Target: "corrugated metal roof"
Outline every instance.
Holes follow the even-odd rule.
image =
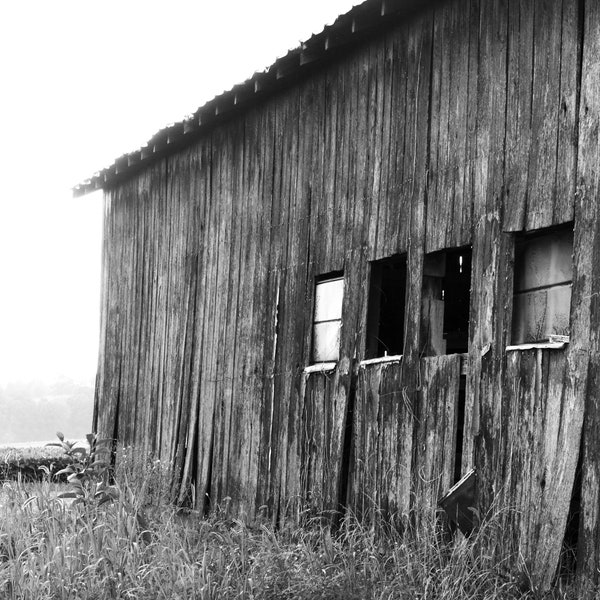
[[[249,79],[214,98],[196,110],[194,114],[180,122],[167,126],[152,137],[144,147],[117,158],[112,165],[96,173],[89,179],[73,187],[73,195],[77,197],[98,189],[109,187],[158,159],[188,144],[199,136],[208,127],[228,118],[263,97],[287,85],[310,69],[331,59],[341,50],[353,45],[400,18],[431,3],[431,0],[366,0],[338,18],[333,24],[325,27],[321,33],[312,36],[298,47],[290,51],[263,72],[256,73]]]

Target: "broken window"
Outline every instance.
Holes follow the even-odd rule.
[[[366,353],[368,359],[390,355],[399,355],[403,353],[404,337],[404,325],[406,294],[406,255],[398,255],[390,258],[372,262],[371,267],[370,287],[367,328],[367,346]]]
[[[340,337],[343,295],[344,285],[342,273],[336,273],[321,277],[317,280],[315,288],[315,302],[313,326],[313,362],[320,362],[337,361],[339,357]]]
[[[440,251],[426,255],[424,261],[422,307],[423,338],[424,354],[429,356],[468,352],[468,339],[471,279],[471,247]]]
[[[512,343],[516,344],[551,341],[557,338],[564,342],[569,334],[569,320],[571,299],[572,277],[573,228],[572,224],[567,227],[522,235],[517,238],[515,244],[514,293],[513,303]]]

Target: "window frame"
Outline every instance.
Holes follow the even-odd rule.
[[[471,244],[462,246],[446,248],[424,255],[421,306],[421,332],[423,351],[425,356],[436,356],[468,353],[469,347],[471,320],[471,292],[472,288],[473,250]],[[459,329],[450,328],[452,322],[455,326],[460,323]],[[468,283],[468,289],[464,288],[464,283]],[[450,318],[451,313],[455,318]]]
[[[310,365],[322,365],[337,364],[340,358],[343,307],[345,291],[345,281],[343,271],[334,271],[329,273],[317,276],[315,279],[313,290],[313,310],[311,326]],[[339,302],[339,306],[336,307],[338,316],[334,318],[318,319],[318,299],[319,287],[336,281],[341,281],[342,287]],[[335,356],[318,351],[317,345],[318,341],[317,330],[317,326],[322,325],[327,323],[337,323],[337,344]]]
[[[574,225],[572,221],[559,226],[544,228],[515,234],[514,238],[512,308],[509,350],[521,347],[553,347],[562,348],[570,339],[573,278]],[[548,278],[544,284],[539,272],[529,268],[529,274],[526,269],[527,262],[539,260],[542,269],[548,269]],[[550,315],[546,314],[552,304],[548,299],[548,292],[552,292],[555,297],[553,301],[556,306]],[[566,323],[559,331],[549,331],[558,322]],[[537,278],[536,285],[525,286],[524,281]],[[549,242],[547,250],[540,246],[539,241],[545,239]],[[568,247],[564,256],[559,252],[566,243]],[[536,297],[540,298],[545,294],[545,303],[536,302]],[[565,265],[569,270],[569,278],[564,277]],[[550,270],[553,262],[559,263],[555,270]],[[538,334],[534,336],[527,335],[534,330],[538,330]],[[564,299],[568,288],[568,302]],[[554,240],[556,251],[551,248]],[[541,315],[540,319],[536,319],[536,315]],[[529,246],[530,257],[527,255]]]
[[[403,354],[405,340],[406,318],[406,310],[408,299],[408,257],[406,253],[392,255],[378,260],[370,261],[369,265],[370,269],[368,294],[364,362],[378,362],[382,360],[396,360]],[[400,270],[400,277],[403,277],[400,294],[403,298],[400,306],[401,314],[398,320],[401,324],[401,330],[395,332],[394,337],[399,338],[393,341],[386,338],[390,345],[386,344],[381,338],[382,321],[387,321],[391,318],[388,313],[382,320],[382,299],[385,287],[395,285],[391,277],[384,286],[383,277],[386,269]],[[380,346],[388,346],[382,352]],[[384,312],[390,311],[389,306]]]

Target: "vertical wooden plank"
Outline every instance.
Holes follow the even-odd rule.
[[[181,154],[166,159],[166,168],[167,178],[165,188],[165,200],[168,212],[166,220],[168,232],[167,271],[168,290],[166,306],[167,310],[165,334],[165,347],[170,350],[165,352],[163,364],[163,409],[160,420],[162,433],[158,456],[168,464],[173,465],[177,446],[178,428],[180,409],[181,380],[183,375],[183,362],[185,335],[184,329],[186,321],[184,283],[184,274],[186,227],[184,223],[185,216],[184,208],[181,204]]]
[[[396,67],[394,53],[393,34],[389,32],[383,37],[380,47],[378,59],[380,97],[379,104],[381,108],[378,121],[379,132],[381,143],[378,155],[378,174],[375,175],[373,183],[373,202],[369,204],[363,218],[366,222],[361,225],[367,229],[363,236],[367,241],[366,256],[373,256],[372,248],[378,246],[382,252],[392,253],[384,247],[389,245],[390,241],[386,236],[386,228],[390,198],[395,193],[391,186],[391,172],[394,168],[392,157],[393,150],[397,142],[394,138],[393,89],[394,71]],[[353,227],[357,229],[360,216],[355,214]],[[356,241],[353,247],[356,249]]]
[[[437,249],[440,245],[439,236],[444,240],[449,214],[449,207],[447,201],[447,167],[448,100],[450,56],[448,34],[446,26],[448,10],[448,4],[435,8],[432,17],[433,27],[432,44],[430,119],[429,127],[430,131],[429,158],[430,170],[429,174],[427,228],[426,246]],[[445,247],[442,241],[440,247]]]
[[[285,392],[282,384],[287,381],[289,375],[282,366],[282,361],[289,358],[283,350],[281,308],[283,292],[282,286],[285,249],[283,242],[281,215],[284,206],[290,199],[275,191],[276,174],[275,169],[260,169],[261,176],[257,192],[267,199],[270,212],[269,245],[268,249],[270,286],[269,314],[271,319],[268,326],[267,343],[265,350],[266,357],[264,375],[268,384],[266,388],[268,395],[265,401],[267,412],[268,426],[263,425],[263,440],[261,452],[262,462],[262,471],[266,480],[264,494],[259,500],[260,506],[267,504],[276,522],[280,509],[279,502],[282,492],[282,483],[285,479],[285,470],[287,439],[286,416],[290,406],[289,393]],[[276,109],[270,102],[261,117],[260,130],[264,140],[263,151],[257,160],[264,160],[266,165],[272,164],[277,153],[277,147],[275,143],[276,121]],[[252,168],[259,168],[258,164]]]
[[[408,77],[408,41],[410,36],[406,25],[399,25],[394,31],[389,43],[392,58],[390,67],[391,85],[391,103],[390,116],[391,144],[389,158],[389,169],[387,189],[387,196],[381,200],[383,205],[379,210],[378,239],[369,244],[368,258],[376,259],[407,251],[409,225],[404,216],[410,213],[410,200],[405,191],[404,174],[406,143],[409,133],[406,128]]]
[[[529,186],[529,157],[532,140],[531,123],[534,46],[534,16],[537,4],[525,2],[511,2],[509,6],[507,47],[508,55],[506,142],[506,187],[504,228],[509,231],[520,231],[524,228]]]
[[[300,474],[301,460],[302,394],[298,391],[302,365],[299,361],[299,355],[294,352],[295,318],[296,313],[297,299],[300,292],[297,281],[299,270],[298,265],[291,264],[288,255],[290,245],[289,230],[293,204],[290,192],[289,162],[285,158],[285,145],[278,141],[273,149],[276,162],[273,184],[274,195],[281,199],[279,203],[279,238],[281,269],[278,318],[279,321],[275,394],[283,403],[279,410],[279,428],[287,433],[279,443],[281,462],[279,499],[280,503],[280,517],[284,518],[287,514],[296,516],[302,497]],[[318,238],[318,222],[324,209],[324,157],[320,156],[317,160],[317,182],[314,190],[319,201],[315,207],[315,223],[310,222],[311,234]],[[286,129],[292,126],[289,114],[283,106],[275,105],[274,109],[276,140],[282,140]],[[322,243],[316,243],[314,249],[315,253],[323,257],[327,251]],[[312,194],[309,207],[314,206]],[[329,245],[330,240],[326,240],[324,244]],[[321,135],[325,135],[325,125]]]
[[[237,462],[241,492],[241,504],[245,513],[253,516],[256,506],[259,458],[258,453],[261,436],[261,418],[264,393],[264,387],[262,378],[265,316],[274,308],[265,305],[266,286],[268,270],[266,262],[266,255],[268,247],[268,225],[269,205],[263,201],[261,194],[256,194],[257,204],[251,209],[254,215],[251,221],[251,228],[250,250],[253,255],[249,262],[254,265],[254,271],[249,280],[248,298],[252,299],[249,305],[249,326],[247,348],[244,369],[246,373],[245,389],[242,415],[243,421],[239,423],[238,431],[243,433],[239,454],[233,460]],[[258,189],[258,172],[252,169],[249,161],[245,158],[243,167],[244,175],[243,180],[245,189]],[[249,127],[247,133],[249,148],[256,147],[259,143],[255,127]]]
[[[367,521],[370,508],[375,500],[371,495],[378,489],[372,482],[371,477],[377,472],[376,451],[376,433],[373,429],[377,422],[378,404],[377,389],[373,390],[369,384],[370,380],[369,376],[374,370],[359,369],[358,374],[356,397],[353,416],[351,476],[352,484],[349,491],[348,505],[353,514],[361,521]]]
[[[410,199],[410,231],[408,239],[407,270],[407,293],[405,314],[404,343],[401,386],[403,402],[407,402],[417,422],[422,416],[418,413],[417,392],[420,385],[418,370],[420,355],[420,335],[422,280],[427,202],[428,138],[428,124],[431,77],[430,71],[432,44],[432,17],[429,11],[420,16],[413,22],[413,31],[409,40],[408,53],[407,115],[406,120],[407,131],[405,161],[405,192]],[[413,453],[416,448],[413,440]]]
[[[417,424],[414,471],[416,484],[414,491],[419,514],[425,518],[435,516],[439,498],[446,493],[454,482],[454,472],[456,449],[458,400],[461,364],[461,354],[432,357],[421,359],[421,372],[423,384],[418,397],[420,420]]]
[[[315,101],[313,105],[314,115],[314,142],[311,154],[312,175],[310,181],[310,228],[309,237],[311,244],[309,259],[311,266],[309,271],[313,274],[319,271],[320,267],[323,263],[324,249],[319,235],[327,225],[323,214],[326,209],[327,196],[326,187],[326,176],[325,172],[326,156],[329,152],[329,147],[325,144],[328,137],[327,126],[326,122],[329,98],[328,89],[327,72],[318,76],[315,82]]]
[[[479,3],[472,0],[469,4],[470,19],[468,28],[469,32],[468,63],[468,92],[466,158],[467,166],[465,173],[464,196],[469,199],[471,216],[471,238],[474,249],[476,245],[475,230],[476,211],[475,204],[480,183],[477,129],[478,123],[479,55]],[[475,310],[476,303],[474,297],[476,286],[473,281],[476,275],[476,263],[473,263],[471,277],[472,284],[470,305],[469,328],[469,356],[467,360],[467,372],[465,398],[463,444],[461,469],[463,474],[473,467],[474,455],[474,442],[479,429],[478,382],[478,374],[480,366],[480,359],[474,351],[472,343],[476,339],[475,332],[477,314]]]
[[[436,8],[434,15],[430,140],[430,164],[428,198],[426,252],[468,244],[471,236],[471,197],[465,194],[465,171],[468,167],[466,146],[467,140],[467,119],[469,72],[469,35],[465,44],[465,31],[469,32],[470,12],[468,4],[457,0]]]
[[[151,452],[159,454],[162,436],[161,420],[164,398],[164,361],[166,350],[166,343],[165,334],[167,319],[167,308],[169,284],[168,279],[169,238],[168,229],[170,225],[168,217],[168,206],[166,202],[166,164],[162,161],[161,168],[153,167],[151,185],[154,206],[156,207],[155,220],[156,225],[153,236],[157,251],[157,265],[154,284],[155,302],[156,309],[154,327],[153,361],[152,368],[153,375],[152,379],[153,385],[152,393],[153,401],[150,408],[148,435],[151,441]]]
[[[210,137],[195,146],[191,151],[192,197],[196,202],[195,213],[198,220],[198,228],[195,233],[198,246],[198,262],[196,274],[197,284],[195,304],[194,351],[194,375],[192,381],[192,389],[194,405],[188,431],[188,441],[183,481],[178,500],[183,501],[187,494],[187,490],[183,488],[186,480],[185,474],[189,473],[190,479],[194,484],[195,503],[197,508],[203,509],[210,489],[210,479],[213,445],[213,426],[214,398],[206,393],[208,388],[208,374],[205,369],[209,354],[205,350],[210,342],[209,313],[211,306],[208,288],[213,267],[209,260],[213,237],[211,226],[211,182]]]
[[[600,384],[600,338],[599,334],[600,312],[600,280],[594,272],[589,272],[590,265],[595,265],[600,258],[600,242],[598,200],[600,189],[600,141],[598,137],[600,122],[600,64],[597,58],[600,54],[600,7],[594,2],[585,2],[582,22],[583,38],[581,73],[581,91],[579,113],[579,136],[574,251],[574,276],[571,319],[572,323],[571,335],[580,352],[588,356],[588,376],[585,397],[585,413],[582,449],[583,453],[581,503],[581,519],[577,560],[580,595],[592,592],[600,582],[600,576],[597,567],[600,562],[600,443],[598,432],[600,428],[600,403],[597,391]],[[574,354],[576,348],[571,348],[570,356]],[[584,346],[589,340],[589,347]]]
[[[376,111],[375,97],[376,91],[374,87],[372,73],[373,67],[371,54],[363,49],[360,53],[356,53],[356,59],[345,68],[348,88],[346,94],[348,98],[347,104],[348,118],[352,112],[350,126],[352,133],[349,140],[349,151],[348,193],[352,208],[349,212],[349,239],[345,240],[347,254],[363,242],[363,234],[362,229],[364,222],[361,217],[366,218],[368,207],[375,201],[371,196],[372,189],[368,188],[368,179],[371,139],[374,117],[371,113]],[[353,228],[352,223],[356,223],[356,218],[360,219],[360,233]]]
[[[248,237],[242,238],[242,255],[246,260],[247,277],[238,280],[237,258],[230,253],[237,248],[232,244],[233,206],[240,201],[235,195],[237,182],[242,163],[243,122],[238,121],[213,132],[213,164],[215,168],[212,179],[214,196],[218,204],[217,229],[213,235],[218,236],[216,282],[213,291],[216,301],[214,339],[215,347],[211,349],[214,354],[215,406],[215,440],[211,491],[217,500],[230,496],[233,510],[238,510],[241,492],[236,458],[238,448],[236,444],[244,433],[235,412],[242,409],[244,402],[238,402],[234,381],[246,374],[236,358],[243,355],[235,352],[235,347],[247,347],[247,320],[239,322],[232,333],[230,320],[238,313],[238,301],[242,311],[252,312],[246,304],[244,293],[252,280],[253,264],[249,259]],[[234,348],[228,347],[222,340],[235,340]],[[247,213],[246,219],[250,220],[253,216]]]
[[[377,522],[381,518],[400,522],[406,518],[410,510],[412,490],[411,479],[413,460],[414,413],[401,385],[402,367],[399,361],[364,365],[360,367],[357,385],[353,430],[354,445],[353,474],[353,485],[349,498],[349,506],[367,523]]]
[[[467,148],[469,93],[469,56],[470,46],[473,42],[470,33],[470,28],[473,17],[471,4],[462,0],[456,0],[452,6],[450,62],[452,69],[452,78],[450,82],[449,101],[449,124],[450,140],[449,157],[452,161],[452,189],[453,193],[452,226],[446,246],[460,247],[471,243],[472,226],[472,197],[465,185],[468,180],[467,172],[469,168]],[[469,32],[467,40],[465,40],[465,32]]]
[[[323,158],[323,194],[318,208],[319,216],[319,221],[325,231],[333,232],[335,212],[331,208],[336,200],[336,176],[335,172],[336,156],[338,152],[337,123],[337,115],[338,107],[335,77],[328,71],[325,81],[324,143]],[[331,253],[333,249],[333,241],[329,240],[330,244],[319,244],[317,248],[322,247],[321,253],[315,253],[315,265],[317,273],[324,273],[331,269]]]
[[[115,423],[118,418],[118,399],[117,348],[115,347],[114,328],[118,326],[113,285],[113,279],[117,270],[114,261],[114,253],[119,246],[116,237],[115,206],[118,190],[112,189],[104,191],[104,216],[102,265],[102,291],[100,321],[100,332],[98,366],[98,371],[94,401],[93,427],[96,432],[103,437],[112,439],[115,429]]]
[[[304,467],[303,439],[305,397],[302,370],[309,360],[304,351],[311,338],[309,321],[312,317],[311,307],[314,290],[314,276],[307,273],[308,247],[323,261],[321,268],[326,270],[327,258],[331,250],[331,239],[319,239],[318,224],[314,230],[310,218],[330,209],[333,198],[325,195],[323,187],[318,194],[320,205],[314,206],[311,196],[309,205],[302,205],[303,199],[294,185],[294,173],[293,162],[298,150],[293,137],[288,134],[287,139],[288,148],[281,157],[282,168],[280,186],[282,196],[288,200],[284,207],[285,211],[282,215],[282,241],[284,248],[285,277],[282,284],[284,290],[282,308],[281,350],[283,357],[281,377],[282,389],[289,402],[288,415],[281,415],[287,431],[285,486],[290,503],[284,512],[292,511],[296,518],[306,499],[306,489],[301,474]],[[282,132],[298,131],[299,124],[292,112],[280,111],[282,119],[277,122]],[[323,125],[325,134],[335,137],[335,124],[328,124],[324,115]],[[328,149],[324,148],[320,176],[325,177],[325,164],[336,157],[325,157]],[[307,212],[303,222],[298,222],[296,216],[301,217],[303,207]],[[308,241],[314,239],[314,246]],[[323,184],[317,181],[317,187]],[[307,350],[310,354],[310,345]]]
[[[181,482],[177,491],[177,503],[190,502],[192,494],[195,501],[195,508],[203,509],[208,482],[208,474],[202,471],[202,466],[197,464],[197,451],[206,435],[200,422],[200,389],[202,374],[200,367],[202,361],[203,349],[205,278],[205,264],[204,260],[206,248],[206,215],[208,200],[207,194],[208,182],[208,166],[204,160],[205,155],[198,144],[190,149],[188,155],[189,199],[191,215],[191,224],[189,234],[192,238],[190,245],[192,254],[189,275],[191,282],[190,293],[194,295],[191,300],[190,317],[193,321],[191,328],[191,347],[189,385],[188,392],[189,398],[187,428],[179,434],[184,438],[184,455],[181,467]]]
[[[318,130],[311,131],[319,121],[311,110],[311,115],[305,114],[306,123],[297,123],[299,137],[295,151],[299,153],[296,162],[297,170],[292,167],[292,188],[289,193],[291,199],[287,247],[288,265],[288,285],[290,289],[289,338],[286,351],[290,356],[287,365],[289,382],[287,386],[291,408],[288,423],[288,432],[297,450],[294,457],[289,452],[288,475],[292,475],[294,462],[297,469],[305,469],[304,460],[310,460],[302,450],[307,425],[303,418],[309,401],[322,403],[323,418],[327,420],[330,435],[322,439],[323,446],[318,445],[313,449],[322,457],[324,468],[330,469],[329,445],[333,443],[335,432],[332,428],[333,397],[336,384],[328,379],[320,397],[312,395],[308,379],[301,371],[311,361],[311,329],[315,276],[334,269],[339,264],[340,247],[332,248],[330,262],[324,263],[319,267],[312,261],[313,256],[323,256],[320,245],[329,244],[329,240],[321,238],[318,229],[314,230],[311,220],[315,216],[311,193],[313,189],[312,184],[310,151],[318,134]],[[295,476],[290,479],[303,502],[310,494],[312,507],[320,511],[328,501],[331,484],[336,485],[337,474],[334,466],[330,481],[312,479],[301,482]],[[345,155],[337,158],[346,164],[340,170],[335,190],[341,194],[335,201],[347,203],[347,182],[348,162]],[[316,87],[309,87],[312,98],[309,106],[315,106],[318,115],[320,103],[320,87],[318,83]],[[348,151],[347,139],[339,146]],[[348,137],[342,130],[336,135]],[[347,206],[338,215],[347,214]],[[304,99],[300,98],[300,106],[305,106]],[[313,482],[316,487],[314,491],[310,486]],[[339,235],[345,235],[345,224],[343,230]],[[308,484],[309,488],[301,487]]]
[[[556,199],[554,204],[552,222],[556,224],[567,221],[574,218],[576,199],[577,171],[578,113],[578,101],[580,77],[580,63],[581,41],[579,31],[579,15],[581,4],[570,0],[562,0],[562,20],[560,58],[560,97],[559,102],[557,154],[556,187]]]
[[[475,461],[479,474],[481,506],[484,514],[489,509],[498,490],[499,480],[498,445],[502,444],[500,433],[502,407],[499,382],[506,339],[506,306],[510,307],[506,280],[512,247],[510,240],[502,234],[502,221],[506,84],[506,70],[507,4],[502,0],[488,0],[482,4],[480,13],[479,76],[477,118],[477,154],[474,187],[473,259],[471,329],[468,386],[469,402],[474,409],[472,421],[468,424],[471,433],[476,427],[473,421],[480,420],[480,433]]]
[[[279,435],[285,435],[284,431],[278,429],[275,417],[276,403],[286,400],[275,397],[275,381],[279,319],[280,249],[278,239],[279,227],[274,226],[273,219],[274,205],[280,201],[273,193],[272,181],[267,174],[272,178],[272,170],[261,169],[260,165],[271,163],[266,159],[267,153],[273,151],[271,109],[253,112],[252,118],[247,125],[255,128],[255,134],[247,137],[245,145],[246,164],[244,170],[244,184],[252,195],[262,199],[263,208],[262,221],[264,246],[259,251],[264,262],[261,267],[264,291],[260,318],[261,322],[260,329],[263,333],[261,353],[262,380],[264,384],[259,419],[258,439],[259,446],[256,459],[257,472],[256,495],[254,502],[257,509],[265,505],[271,516],[277,509],[274,498],[274,484],[278,479],[273,465],[277,465],[279,456],[278,451]],[[260,152],[254,151],[253,146],[261,146]],[[257,144],[259,139],[265,140],[264,145]],[[250,174],[255,172],[257,177],[252,178]]]
[[[223,184],[229,188],[231,207],[229,227],[240,240],[231,239],[230,272],[228,284],[227,335],[222,362],[225,380],[223,402],[225,406],[223,432],[223,457],[226,473],[221,492],[232,498],[232,508],[244,514],[253,515],[254,506],[249,506],[250,487],[257,484],[251,481],[249,472],[253,459],[248,441],[256,424],[254,406],[257,400],[254,388],[256,373],[253,366],[259,346],[252,341],[256,327],[255,306],[260,297],[261,287],[256,285],[257,270],[257,246],[261,243],[257,225],[261,220],[261,208],[263,204],[257,182],[260,172],[258,167],[253,170],[249,165],[260,164],[257,121],[253,114],[239,121],[230,131],[229,152],[225,159],[229,163],[227,179]]]
[[[529,194],[525,225],[527,229],[537,229],[552,224],[553,208],[556,198],[557,145],[558,141],[558,120],[560,108],[560,56],[562,13],[555,0],[544,0],[535,3],[534,32],[533,86],[531,143],[529,155]]]
[[[138,202],[140,211],[139,220],[143,228],[138,235],[143,259],[143,269],[141,294],[139,345],[140,361],[137,374],[137,388],[138,418],[139,431],[136,436],[136,447],[144,457],[151,453],[149,446],[150,437],[149,432],[150,427],[148,406],[152,393],[152,384],[151,377],[142,375],[150,372],[152,361],[153,322],[155,312],[153,282],[153,275],[156,269],[156,250],[153,241],[153,234],[155,226],[150,174],[146,172],[139,176],[140,184]]]
[[[301,494],[308,507],[318,514],[326,507],[326,490],[324,489],[325,473],[329,466],[328,445],[328,439],[331,433],[330,415],[325,406],[325,400],[328,396],[328,384],[329,374],[314,373],[309,375],[305,373],[302,420],[300,472]]]
[[[478,99],[479,81],[479,18],[480,4],[478,0],[467,1],[469,18],[465,26],[465,32],[468,32],[468,44],[465,57],[466,69],[465,75],[466,79],[466,109],[465,114],[466,124],[465,133],[466,137],[465,144],[465,164],[463,194],[465,205],[465,210],[468,210],[469,222],[466,226],[471,229],[467,234],[471,243],[474,244],[475,205],[478,181],[477,171],[479,158],[477,152]]]
[[[329,176],[334,182],[331,195],[328,200],[328,209],[333,215],[332,229],[330,235],[330,247],[327,261],[323,266],[324,272],[336,269],[343,269],[347,229],[347,213],[353,214],[349,204],[349,143],[352,127],[346,118],[344,102],[340,100],[350,93],[351,79],[350,69],[346,61],[334,73],[332,77],[332,102],[336,105],[335,114],[335,120],[332,120],[332,134],[335,138],[335,151]],[[368,71],[368,61],[365,67]],[[368,146],[368,142],[363,145]]]
[[[122,195],[120,216],[123,225],[122,258],[123,269],[119,292],[119,305],[123,315],[122,328],[120,334],[122,347],[127,350],[133,343],[135,336],[134,328],[135,324],[135,302],[136,288],[135,284],[136,268],[134,246],[136,222],[135,216],[135,190],[138,182],[132,181],[126,187],[126,192]],[[133,355],[126,350],[120,355],[120,386],[119,393],[120,419],[118,425],[118,438],[126,445],[130,446],[134,442],[135,419],[135,399],[132,393],[132,370]]]
[[[218,176],[218,161],[214,148],[215,140],[212,135],[201,146],[201,162],[207,165],[206,188],[205,242],[203,250],[203,261],[204,269],[200,300],[204,309],[203,328],[202,335],[204,350],[202,354],[200,370],[201,374],[199,392],[200,402],[198,420],[198,440],[196,457],[197,463],[197,502],[203,505],[209,492],[211,502],[218,499],[218,486],[213,483],[220,474],[219,469],[222,463],[215,458],[217,443],[215,437],[215,417],[217,381],[215,352],[218,348],[218,337],[215,333],[217,322],[216,312],[218,300],[215,291],[217,285],[219,213],[220,208],[218,190],[216,180]]]
[[[354,193],[354,213],[347,226],[349,239],[345,242],[347,247],[358,252],[366,240],[370,244],[378,243],[376,239],[365,238],[365,220],[372,211],[377,215],[381,174],[381,128],[384,88],[381,81],[382,71],[378,63],[380,50],[377,43],[373,43],[368,50],[365,48],[361,53],[359,82],[353,84],[358,87],[358,116],[363,128],[358,139],[362,141],[359,145],[355,170],[352,174]],[[376,217],[372,222],[377,223]]]
[[[359,92],[358,99],[359,111],[367,107],[367,116],[363,117],[367,125],[366,137],[360,146],[364,147],[364,163],[359,156],[360,152],[356,147],[354,121],[350,119],[347,110],[353,104],[340,101],[340,106],[337,112],[338,170],[336,174],[335,201],[340,207],[336,214],[336,230],[340,231],[333,243],[329,268],[336,269],[343,268],[346,290],[352,289],[350,281],[353,273],[359,266],[354,257],[354,232],[352,226],[355,212],[364,213],[366,202],[373,202],[371,195],[373,173],[370,166],[373,160],[370,154],[378,110],[376,103],[371,104],[377,90],[372,86],[376,62],[373,50],[365,48],[353,54],[353,61],[347,60],[338,73],[338,86],[341,92],[340,99],[355,93],[354,63],[358,62],[366,79],[367,87]],[[341,471],[342,467],[345,432],[352,373],[349,357],[353,356],[356,336],[350,325],[354,319],[357,298],[355,294],[344,293],[342,310],[343,318],[340,343],[340,360],[325,389],[327,393],[323,398],[326,413],[325,418],[328,425],[328,434],[324,439],[324,471],[322,475],[322,510],[337,511],[341,500],[340,494],[345,476]],[[357,179],[357,170],[365,168],[365,177]]]
[[[500,516],[502,529],[507,532],[499,552],[504,556],[518,556],[525,564],[527,575],[538,589],[549,590],[555,576],[568,515],[579,450],[584,403],[573,392],[566,351],[536,349],[510,352],[507,357],[503,401],[506,407],[506,418],[502,425],[506,442],[503,455],[503,483],[499,505],[505,509]]]

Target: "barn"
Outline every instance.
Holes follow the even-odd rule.
[[[157,133],[144,148],[123,156],[73,190],[77,196],[102,187],[105,199],[101,336],[94,417],[97,432],[172,464],[175,500],[207,509],[224,500],[249,517],[264,509],[276,520],[304,513],[351,510],[364,520],[379,514],[391,520],[430,507],[463,475],[476,469],[475,502],[479,515],[499,514],[503,546],[521,554],[533,581],[547,588],[570,552],[582,581],[600,584],[600,283],[599,194],[600,160],[600,6],[592,0],[450,0],[444,1],[366,0],[266,69],[200,107],[192,116]]]

